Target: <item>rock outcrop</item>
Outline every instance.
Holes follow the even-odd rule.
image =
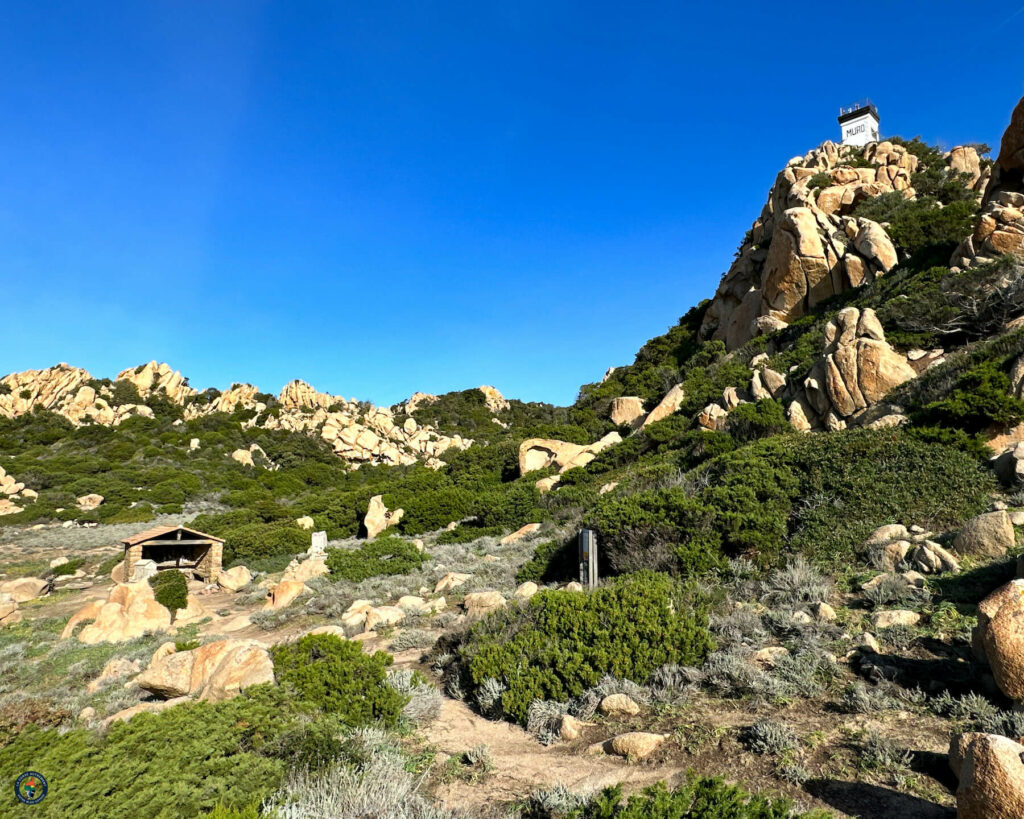
[[[487,385],[483,385],[477,388],[483,395],[485,400],[485,404],[492,413],[496,413],[510,409],[510,404],[504,397],[495,387]]]
[[[610,420],[614,423],[620,425],[631,425],[645,414],[644,407],[642,399],[636,396],[623,396],[612,399],[609,411]]]
[[[520,473],[523,474],[555,465],[560,473],[572,468],[583,466],[589,463],[602,451],[612,445],[621,442],[621,436],[616,432],[610,432],[598,441],[589,445],[582,445],[550,439],[528,439],[522,442],[519,449],[519,463]]]
[[[367,539],[372,539],[385,530],[398,524],[404,515],[404,509],[388,510],[382,499],[382,495],[375,495],[370,499],[367,511],[363,521],[363,525],[366,531]]]
[[[189,398],[197,394],[197,391],[188,386],[188,381],[180,372],[172,370],[168,364],[153,361],[132,369],[127,369],[118,374],[117,380],[131,383],[137,390],[140,396],[145,399],[154,394],[161,393],[176,404],[182,404]]]
[[[302,594],[308,590],[303,581],[293,580],[282,580],[271,589],[268,595],[268,599],[264,605],[264,610],[278,610],[286,607],[289,605]]]
[[[218,413],[232,413],[240,409],[254,413],[242,426],[285,430],[318,436],[331,445],[336,454],[354,466],[365,464],[409,465],[421,461],[435,469],[444,465],[439,456],[451,449],[467,449],[473,442],[457,435],[446,436],[409,418],[404,425],[395,423],[392,410],[320,392],[299,379],[286,385],[276,399],[250,384],[235,384],[223,392],[209,391],[200,394],[188,386],[187,379],[164,363],[150,363],[120,372],[118,380],[132,385],[143,401],[156,397],[181,405],[186,421]],[[76,425],[87,424],[116,425],[133,416],[154,417],[152,408],[143,403],[118,404],[118,391],[108,382],[96,382],[86,370],[61,364],[42,370],[31,370],[0,377],[0,416],[14,418],[40,408],[59,413]],[[508,402],[493,387],[480,387],[488,406],[494,413],[508,408]],[[21,510],[8,503],[7,513]],[[422,402],[433,397],[420,394]]]
[[[729,350],[737,348],[755,336],[776,330],[801,316],[824,299],[869,282],[891,270],[898,260],[894,246],[881,225],[849,214],[862,200],[895,190],[914,198],[911,176],[918,168],[918,159],[901,146],[888,142],[870,143],[863,150],[827,142],[803,156],[792,158],[776,179],[763,210],[744,239],[734,263],[724,277],[708,309],[701,330],[703,337],[723,340]],[[969,162],[961,152],[956,152],[955,162]]]
[[[41,578],[25,577],[0,583],[0,599],[7,599],[17,603],[28,602],[46,593],[50,587],[50,581]]]
[[[668,417],[678,411],[685,397],[682,385],[678,383],[669,390],[659,403],[643,421],[642,428],[655,423]]]
[[[93,601],[71,617],[61,636],[61,640],[70,637],[78,623],[90,620],[95,621],[83,627],[76,637],[79,641],[86,644],[94,644],[102,642],[119,642],[140,637],[149,632],[170,630],[171,624],[171,615],[167,608],[156,601],[153,590],[147,582],[117,584],[110,592],[106,601]]]
[[[215,702],[229,699],[250,686],[274,682],[273,664],[266,647],[257,641],[227,639],[210,643],[188,651],[177,651],[157,657],[135,680],[139,687],[165,699],[171,699],[186,696],[196,696],[200,699]]]
[[[246,587],[252,580],[252,575],[248,568],[240,565],[227,570],[222,571],[217,578],[217,582],[219,586],[227,591],[233,592],[237,592]]]
[[[1002,138],[999,154],[994,164],[981,204],[981,212],[974,233],[961,243],[950,262],[952,266],[961,268],[990,261],[1003,254],[1009,253],[1024,257],[1024,97],[1013,111],[1010,123]]]

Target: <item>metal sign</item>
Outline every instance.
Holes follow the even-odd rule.
[[[586,588],[596,588],[598,581],[598,565],[597,542],[596,533],[592,530],[584,529],[579,532],[578,540],[580,583]]]

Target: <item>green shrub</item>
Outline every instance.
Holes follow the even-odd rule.
[[[24,770],[43,770],[49,781],[49,795],[32,810],[34,815],[67,819],[135,819],[148,816],[157,819],[192,819],[220,805],[229,810],[243,810],[269,795],[280,785],[288,768],[296,762],[294,744],[288,742],[309,719],[284,692],[269,686],[257,686],[228,702],[213,704],[203,702],[181,705],[156,714],[141,714],[129,721],[113,723],[104,735],[78,728],[62,733],[29,725],[0,751],[0,777],[11,782]],[[19,812],[11,788],[0,793],[0,813],[6,816]]]
[[[152,506],[146,503],[141,503],[131,508],[119,508],[113,505],[108,506],[105,504],[99,508],[98,513],[103,522],[111,524],[136,523],[148,522],[154,519],[154,510]]]
[[[827,172],[819,172],[809,178],[807,184],[808,189],[821,189],[829,187],[833,185],[832,176]]]
[[[185,575],[174,569],[159,572],[149,579],[149,584],[153,588],[156,601],[167,608],[173,616],[176,611],[187,606],[188,587]]]
[[[457,487],[443,487],[424,491],[406,490],[389,507],[399,506],[405,510],[400,526],[403,532],[411,534],[418,534],[439,529],[454,521],[458,521],[469,515],[472,509],[472,493]]]
[[[292,555],[306,551],[309,547],[309,534],[296,526],[292,520],[269,523],[253,523],[210,533],[225,538],[224,553],[224,561],[227,566],[243,563],[248,564],[257,560],[277,556]]]
[[[682,588],[665,575],[640,573],[615,580],[591,593],[544,591],[534,596],[526,606],[501,611],[476,624],[451,645],[463,688],[473,692],[491,677],[506,687],[500,699],[504,713],[511,718],[524,723],[531,703],[536,699],[565,701],[597,683],[604,674],[644,683],[655,669],[666,664],[698,664],[713,644],[707,628],[706,607],[698,600],[686,600]]]
[[[326,564],[331,573],[331,580],[343,579],[356,582],[372,577],[404,574],[420,567],[426,555],[418,550],[414,544],[394,536],[383,535],[367,542],[356,550],[338,549],[329,549],[327,553]]]
[[[585,522],[599,531],[599,541],[610,566],[620,571],[662,563],[679,574],[698,573],[719,565],[723,556],[747,555],[765,565],[774,564],[784,549],[826,561],[854,559],[854,551],[875,527],[894,520],[913,520],[936,527],[953,525],[983,510],[994,484],[990,475],[972,457],[946,446],[927,443],[903,432],[888,430],[851,430],[823,435],[804,436],[784,435],[756,441],[710,460],[674,480],[672,488],[645,490],[630,495],[606,494],[585,515]]]
[[[567,814],[566,819],[666,819],[670,817],[682,819],[800,819],[826,819],[830,814],[819,810],[809,813],[794,813],[790,802],[785,799],[774,799],[750,794],[738,786],[726,784],[721,778],[696,778],[691,775],[686,782],[670,790],[662,783],[651,786],[623,801],[621,786],[617,785],[606,789],[588,804]]]
[[[336,717],[344,724],[355,727],[379,721],[386,725],[395,725],[406,701],[398,692],[385,684],[386,670],[394,661],[390,655],[379,651],[370,656],[363,653],[361,643],[340,639],[332,634],[306,635],[295,643],[280,644],[271,648],[276,678],[279,685],[292,690],[303,700]]]
[[[82,567],[85,562],[84,558],[79,557],[70,559],[65,563],[51,569],[50,573],[55,576],[63,576],[72,575]]]
[[[506,530],[502,527],[480,527],[469,525],[460,525],[453,529],[442,532],[437,539],[438,544],[459,544],[471,542],[486,536],[501,536]]]
[[[956,429],[971,434],[980,432],[993,425],[1005,427],[1019,423],[1024,417],[1024,402],[1012,395],[1012,387],[1008,374],[1000,369],[994,360],[985,360],[966,371],[959,379],[955,388],[940,399],[926,404],[912,414],[912,421],[923,426],[939,426]]]
[[[895,245],[909,253],[933,245],[960,241],[972,232],[974,219],[977,213],[977,203],[972,199],[958,200],[942,206],[934,197],[922,196],[912,200],[906,199],[902,192],[894,191],[879,195],[862,203],[855,208],[852,215],[890,224],[887,232]]]
[[[518,569],[516,576],[516,583],[530,582],[547,583],[572,579],[578,573],[577,544],[576,536],[565,540],[552,540],[539,543],[535,548],[533,556]]]
[[[789,433],[793,430],[786,417],[782,405],[778,402],[768,398],[754,403],[744,403],[734,408],[727,417],[726,430],[737,442],[747,442],[780,434]]]

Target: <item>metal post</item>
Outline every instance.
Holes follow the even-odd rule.
[[[578,535],[580,583],[586,588],[593,589],[597,587],[598,579],[598,557],[596,533],[592,530],[582,529]]]

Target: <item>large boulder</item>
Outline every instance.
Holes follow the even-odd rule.
[[[500,545],[506,545],[516,542],[536,533],[541,527],[541,523],[530,523],[511,533],[503,537],[499,542]]]
[[[168,630],[171,626],[171,612],[155,600],[154,593],[148,582],[127,584],[119,584],[111,590],[105,602],[94,601],[72,616],[61,637],[70,636],[76,624],[88,619],[95,620],[80,631],[77,638],[81,643],[119,642],[137,638],[149,633]]]
[[[1004,736],[978,733],[962,735],[953,739],[950,750],[950,764],[960,779],[956,794],[958,819],[1013,819],[1024,816],[1024,746]]]
[[[174,620],[176,626],[188,625],[199,622],[211,617],[211,613],[203,606],[194,594],[188,594],[186,600],[186,607],[181,609],[177,609],[175,613]]]
[[[519,461],[520,475],[525,473],[555,465],[560,473],[572,468],[584,466],[594,459],[598,453],[622,440],[620,435],[613,430],[598,441],[588,445],[582,445],[551,439],[527,439],[522,442],[519,449]]]
[[[252,574],[245,566],[239,565],[227,570],[222,571],[218,576],[217,581],[218,585],[226,591],[235,592],[239,591],[251,583],[252,579]]]
[[[91,493],[78,497],[76,501],[78,508],[82,511],[92,511],[99,507],[104,501],[104,496],[95,493]]]
[[[1024,579],[1018,579],[1010,582],[993,592],[978,604],[978,622],[975,635],[976,642],[982,647],[998,686],[1007,697],[1016,701],[1024,701]]]
[[[506,602],[501,593],[496,591],[469,592],[462,601],[468,615],[472,617],[476,617],[483,616],[504,606]]]
[[[636,396],[623,396],[612,399],[610,407],[610,420],[614,423],[620,425],[631,425],[635,421],[644,415],[644,408],[642,399]]]
[[[281,580],[270,592],[269,597],[264,606],[264,610],[278,610],[284,608],[289,605],[307,589],[303,582],[295,580]]]
[[[607,716],[622,718],[632,716],[639,714],[641,710],[639,705],[630,697],[624,694],[619,693],[609,695],[603,698],[600,703],[598,709],[601,713]]]
[[[5,595],[18,604],[35,599],[45,593],[50,588],[50,582],[41,578],[26,577],[0,583],[0,595]]]
[[[864,258],[872,261],[878,265],[883,272],[888,272],[898,263],[899,259],[893,243],[883,228],[876,222],[863,218],[857,220],[858,231],[853,240],[854,247]]]
[[[392,511],[387,509],[382,499],[382,495],[376,495],[371,498],[363,523],[368,539],[372,539],[385,530],[398,524],[405,513],[401,508]]]
[[[612,738],[609,743],[611,753],[633,759],[643,759],[649,756],[663,744],[668,735],[645,732],[628,732]]]
[[[129,660],[123,657],[113,657],[104,667],[99,676],[88,684],[87,689],[88,693],[94,693],[105,686],[129,676],[140,673],[140,664],[138,660]]]
[[[466,573],[452,572],[448,572],[439,579],[436,584],[434,590],[435,594],[451,590],[466,583],[472,576]]]
[[[818,224],[813,211],[806,207],[794,207],[783,212],[776,225],[765,265],[762,299],[770,316],[788,322],[802,316],[808,303],[815,303],[832,294],[830,270]]]
[[[197,695],[202,699],[216,702],[231,698],[249,686],[274,682],[273,663],[265,646],[254,640],[226,639],[207,644],[188,651],[181,651],[155,658],[147,669],[135,679],[139,687],[165,699]]]
[[[988,557],[1003,557],[1015,543],[1015,532],[1009,515],[1004,509],[980,515],[968,521],[957,535],[953,543],[953,548],[962,555],[972,555]]]
[[[282,580],[305,582],[330,573],[326,565],[326,555],[319,555],[300,562],[293,560],[284,573]]]
[[[677,412],[685,399],[685,395],[682,384],[675,384],[663,397],[659,403],[643,421],[642,427],[646,427],[652,424],[664,419]]]

